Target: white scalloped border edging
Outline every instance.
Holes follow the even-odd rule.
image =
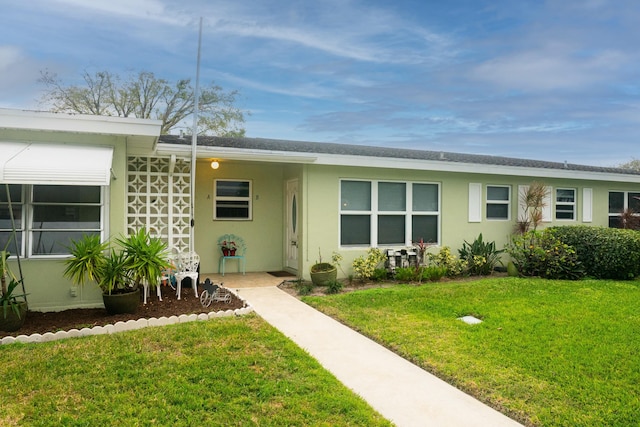
[[[196,321],[205,321],[223,317],[242,316],[250,313],[254,311],[253,307],[245,300],[236,294],[237,297],[245,303],[245,307],[233,310],[229,310],[205,313],[174,316],[157,318],[153,317],[148,319],[142,318],[137,320],[119,321],[112,325],[96,326],[91,328],[73,329],[66,331],[48,332],[44,334],[39,334],[11,336],[6,336],[0,339],[0,345],[16,343],[33,343],[53,341],[75,337],[80,337],[105,334],[109,334],[151,327],[162,326],[179,323],[184,323]]]

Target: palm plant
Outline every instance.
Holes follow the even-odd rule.
[[[10,270],[7,261],[10,255],[8,251],[4,250],[0,250],[0,304],[3,314],[2,318],[6,319],[10,310],[13,311],[20,319],[20,303],[17,299],[26,295],[14,295],[13,293],[20,283],[20,282]]]
[[[77,284],[82,285],[88,282],[94,282],[99,285],[104,294],[110,294],[115,291],[124,292],[138,289],[144,280],[152,286],[156,286],[163,270],[169,263],[166,251],[166,244],[159,239],[151,237],[143,227],[131,236],[116,239],[116,243],[120,246],[120,250],[109,248],[108,242],[100,242],[100,235],[86,235],[81,239],[73,241],[69,249],[72,256],[64,261],[65,265],[64,276],[70,279]]]
[[[169,261],[167,251],[167,245],[160,239],[151,237],[145,228],[141,228],[134,234],[125,239],[118,239],[117,242],[122,248],[126,263],[127,268],[131,273],[134,288],[138,288],[144,280],[151,286],[157,286],[163,270],[169,266]]]
[[[130,271],[128,268],[128,260],[124,252],[111,248],[110,251],[109,256],[106,256],[104,261],[100,267],[97,282],[104,294],[111,295],[114,290],[118,292],[124,292],[131,288],[131,276]]]
[[[69,248],[71,257],[65,260],[65,268],[63,275],[81,286],[88,282],[93,282],[100,283],[101,279],[101,272],[103,265],[106,261],[106,257],[104,253],[108,246],[108,242],[101,242],[100,235],[96,234],[85,235],[79,240],[75,240]]]

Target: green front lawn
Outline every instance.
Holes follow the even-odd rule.
[[[378,426],[391,425],[339,382],[297,346],[256,316],[249,316],[142,329],[138,331],[36,344],[15,344],[0,346],[0,425],[63,426],[293,426],[313,425],[328,426],[342,425]]]
[[[305,301],[360,331],[442,378],[526,424],[550,426],[638,426],[640,413],[640,283],[590,280],[576,282],[510,278],[492,278],[482,280],[427,284],[421,286],[403,285],[323,297],[304,297]],[[480,325],[468,325],[456,318],[471,314],[484,320]]]

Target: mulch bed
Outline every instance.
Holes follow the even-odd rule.
[[[170,288],[163,285],[162,290],[163,301],[159,301],[154,291],[150,294],[146,306],[141,303],[136,314],[127,314],[109,315],[104,308],[82,309],[72,309],[56,312],[28,312],[24,325],[20,330],[13,332],[0,332],[0,337],[7,336],[30,335],[36,333],[43,334],[47,332],[56,332],[62,330],[89,328],[96,326],[103,326],[121,321],[136,320],[143,318],[178,316],[182,314],[205,313],[238,309],[244,307],[246,303],[232,294],[230,303],[214,302],[208,307],[203,307],[190,288],[182,289],[181,300],[177,300],[175,292]],[[199,291],[203,290],[199,286]]]

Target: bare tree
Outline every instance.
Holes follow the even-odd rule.
[[[163,121],[161,134],[166,134],[186,121],[194,113],[194,90],[189,79],[179,80],[172,85],[169,81],[156,77],[153,72],[142,71],[125,79],[108,71],[99,71],[91,74],[85,70],[82,75],[84,85],[68,85],[61,81],[57,75],[44,70],[39,81],[47,87],[40,103],[49,107],[51,111],[86,114],[157,119]],[[226,92],[219,86],[212,84],[201,89],[199,99],[198,133],[225,136],[244,136],[244,112],[235,106],[237,91]]]
[[[617,167],[624,169],[628,169],[636,171],[640,171],[640,160],[638,159],[632,158],[632,160],[628,161],[628,162],[617,165]]]

